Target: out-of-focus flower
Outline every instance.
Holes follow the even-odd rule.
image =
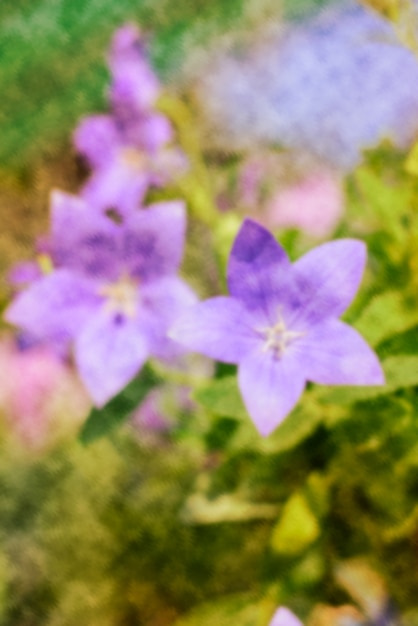
[[[166,415],[164,409],[161,405],[162,389],[153,389],[146,397],[139,407],[134,412],[131,419],[132,424],[142,431],[146,431],[158,433],[169,431],[171,421],[170,416]]]
[[[161,88],[159,80],[150,65],[144,40],[138,28],[133,24],[126,24],[117,30],[112,41],[108,61],[112,76],[109,96],[112,107],[119,118],[124,119],[140,115],[152,109],[160,93]]]
[[[8,276],[8,280],[13,286],[18,288],[25,285],[29,284],[36,280],[42,276],[42,271],[41,267],[39,263],[35,261],[28,261],[24,262],[21,262],[17,264],[9,271]]]
[[[160,91],[160,84],[149,63],[140,33],[133,25],[126,25],[117,31],[112,42],[109,60],[112,76],[110,91],[112,114],[94,115],[83,119],[74,133],[74,146],[92,168],[92,172],[81,193],[89,204],[102,210],[114,209],[123,213],[139,207],[149,187],[154,186],[160,187],[169,182],[173,177],[182,173],[186,167],[186,158],[178,148],[167,145],[173,140],[173,129],[167,117],[155,110],[154,105]]]
[[[303,626],[299,619],[288,609],[284,607],[280,607],[275,613],[269,625],[270,626]]]
[[[304,179],[295,184],[283,189],[278,190],[274,196],[266,203],[265,214],[269,224],[273,227],[293,227],[298,228],[315,237],[326,237],[334,230],[343,213],[343,193],[341,179],[324,169],[312,173]]]
[[[360,283],[366,260],[366,249],[362,242],[348,239],[331,242],[315,248],[292,265],[285,252],[268,231],[254,221],[246,219],[233,245],[228,267],[228,285],[231,297],[216,297],[195,305],[181,317],[170,332],[171,336],[185,346],[220,361],[238,364],[238,382],[248,412],[262,436],[268,435],[294,407],[308,381],[324,384],[377,385],[385,382],[378,358],[357,332],[338,319],[353,299]]]
[[[387,587],[383,578],[377,571],[372,568],[368,561],[362,558],[353,558],[339,563],[335,570],[335,577],[340,586],[356,601],[357,605],[361,608],[364,615],[363,622],[353,622],[354,626],[358,623],[363,624],[373,624],[373,626],[399,626],[401,619],[396,606],[390,598]],[[318,622],[318,626],[322,626],[322,624]],[[317,626],[316,621],[313,626]],[[348,626],[352,625],[347,622]],[[342,626],[346,626],[345,622]]]
[[[96,405],[101,406],[129,382],[150,355],[165,359],[175,358],[179,351],[177,345],[166,337],[166,331],[184,307],[195,302],[195,296],[189,287],[176,275],[183,252],[186,221],[183,203],[175,201],[157,204],[146,210],[131,214],[122,224],[116,224],[105,216],[86,209],[83,202],[75,199],[65,202],[65,196],[53,205],[51,248],[57,267],[52,273],[34,282],[30,288],[19,295],[6,311],[6,320],[39,337],[58,337],[73,344],[75,361],[81,377]]]
[[[329,8],[309,22],[299,25],[286,25],[276,34],[266,33],[245,52],[220,54],[216,60],[212,59],[196,81],[195,91],[215,138],[224,148],[247,148],[254,144],[269,145],[280,144],[285,147],[308,152],[333,165],[348,171],[359,163],[362,149],[374,147],[382,140],[388,138],[401,147],[408,145],[414,138],[418,130],[418,64],[414,54],[397,40],[392,24],[373,11],[349,0],[341,5]]]
[[[344,198],[341,174],[327,167],[319,167],[306,159],[290,158],[290,154],[276,153],[272,151],[263,151],[262,153],[251,155],[244,160],[239,171],[236,194],[232,194],[229,205],[241,207],[248,216],[259,221],[268,228],[291,227],[299,229],[314,237],[323,238],[332,233],[343,213]]]
[[[184,386],[172,385],[166,384],[150,391],[144,400],[131,416],[131,424],[138,430],[142,441],[146,437],[149,441],[159,443],[163,440],[165,435],[171,431],[177,425],[180,414],[186,414],[191,415],[196,407],[190,397],[190,389]]]
[[[22,350],[11,338],[3,337],[0,343],[0,409],[9,421],[12,429],[23,442],[33,447],[42,446],[56,433],[72,423],[78,424],[86,415],[90,407],[88,398],[80,383],[71,368],[45,347],[37,346]]]
[[[166,145],[172,135],[171,127],[167,119],[159,113],[153,113],[145,117],[133,120],[127,125],[121,123],[115,118],[109,115],[98,115],[85,118],[75,131],[74,142],[77,149],[86,159],[93,169],[92,173],[83,188],[81,194],[90,205],[101,210],[114,209],[124,214],[138,207],[151,186],[161,187],[169,182],[173,177],[182,173],[186,167],[186,160],[181,150]]]

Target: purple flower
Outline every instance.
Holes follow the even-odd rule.
[[[231,297],[215,297],[193,307],[180,318],[171,331],[170,336],[189,348],[218,360],[238,365],[238,383],[249,414],[262,435],[268,435],[294,407],[308,381],[324,384],[377,385],[385,382],[377,357],[357,332],[337,319],[350,304],[360,283],[366,260],[366,250],[363,242],[347,239],[327,243],[312,250],[292,265],[284,251],[269,232],[254,221],[246,219],[232,248],[228,269],[228,284]]]
[[[302,624],[298,618],[288,609],[284,607],[280,607],[274,614],[269,626],[302,626]]]
[[[15,287],[19,287],[30,283],[42,276],[42,271],[40,266],[38,262],[34,261],[25,261],[17,264],[9,271],[8,276],[8,281]]]
[[[300,25],[289,24],[276,35],[266,32],[246,54],[220,56],[215,66],[202,71],[197,85],[198,96],[217,135],[227,147],[249,147],[254,143],[272,145],[279,143],[285,147],[308,152],[343,170],[352,170],[361,160],[361,150],[374,147],[388,137],[398,146],[405,147],[415,139],[418,128],[418,65],[415,55],[398,41],[392,24],[368,8],[350,0],[332,5],[317,16]]]
[[[39,337],[55,337],[72,342],[75,361],[81,377],[95,403],[100,407],[124,386],[138,371],[147,358],[151,355],[164,359],[174,358],[178,353],[178,346],[166,337],[166,331],[184,307],[195,302],[195,297],[190,288],[175,275],[182,257],[186,223],[183,203],[175,201],[157,204],[150,208],[133,214],[119,226],[104,216],[87,209],[82,201],[65,194],[57,194],[53,204],[52,234],[50,244],[57,269],[34,283],[28,290],[20,294],[6,311],[6,320]]]
[[[134,25],[126,25],[117,31],[112,42],[109,60],[112,77],[110,92],[112,115],[93,115],[82,120],[74,134],[74,145],[93,170],[82,191],[82,195],[90,205],[101,210],[116,209],[122,213],[126,213],[140,205],[150,186],[161,187],[186,169],[186,158],[179,149],[168,145],[173,139],[173,129],[167,117],[153,109],[160,90],[160,84],[148,60],[141,35]]]
[[[138,28],[132,24],[127,24],[116,31],[112,41],[109,57],[109,64],[112,75],[112,81],[110,91],[110,99],[113,109],[119,117],[123,117],[141,114],[148,111],[153,107],[160,92],[160,83],[149,62],[144,41]]]
[[[153,113],[125,124],[110,115],[98,115],[85,118],[76,129],[74,136],[75,147],[85,158],[94,171],[82,189],[82,195],[90,205],[104,211],[108,209],[116,209],[125,214],[140,205],[150,186],[162,186],[185,169],[186,159],[179,149],[165,145],[173,137],[170,122],[160,113]]]

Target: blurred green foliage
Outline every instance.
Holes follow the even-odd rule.
[[[162,381],[155,373],[145,366],[141,371],[140,375],[136,378],[121,392],[113,398],[100,410],[93,408],[83,425],[80,434],[80,441],[85,444],[90,443],[96,439],[107,435],[115,428],[129,418],[132,413],[144,400],[148,392],[149,392]]]
[[[2,96],[0,107],[0,162],[2,166],[21,167],[40,154],[55,152],[62,144],[68,145],[70,136],[80,116],[104,108],[106,84],[108,79],[104,52],[116,27],[127,21],[134,21],[151,35],[151,52],[156,68],[166,80],[172,79],[181,69],[185,60],[197,46],[214,46],[213,40],[218,35],[243,26],[268,7],[274,16],[280,11],[281,3],[246,0],[180,0],[173,2],[165,0],[97,0],[91,3],[80,0],[18,0],[12,3],[5,2],[0,5],[0,89]],[[285,0],[283,10],[291,17],[299,17],[324,4],[324,0]]]
[[[173,414],[170,430],[152,435],[127,424],[121,426],[149,389],[161,384],[161,372],[153,365],[102,411],[93,411],[82,430],[81,440],[60,442],[43,453],[29,453],[5,436],[0,462],[0,624],[11,626],[109,625],[180,626],[238,621],[249,626],[266,626],[275,606],[283,602],[304,619],[317,603],[341,604],[354,601],[365,611],[373,594],[373,585],[361,584],[359,593],[354,594],[337,578],[341,564],[356,558],[376,572],[396,606],[413,616],[418,592],[415,568],[418,527],[418,428],[417,291],[418,181],[404,169],[404,159],[386,146],[366,156],[365,164],[346,181],[347,213],[336,234],[366,239],[370,259],[361,292],[345,318],[362,332],[381,357],[387,378],[387,386],[371,389],[309,386],[297,408],[269,438],[261,439],[247,415],[238,392],[234,367],[218,364],[212,381],[198,376],[193,396],[197,406],[186,414]],[[214,260],[206,245],[193,248],[193,263],[198,265],[209,292]],[[295,232],[287,240],[292,258],[312,244]],[[210,230],[207,225],[193,226],[193,237],[205,240]]]
[[[112,0],[85,3],[81,0],[37,0],[3,5],[0,14],[0,88],[3,94],[0,112],[0,127],[1,137],[0,160],[6,164],[19,165],[46,149],[53,150],[62,142],[68,143],[69,136],[81,115],[103,108],[106,83],[108,79],[104,55],[111,36],[116,27],[129,20],[139,23],[145,31],[151,31],[154,35],[152,51],[157,68],[164,74],[172,73],[182,61],[184,53],[184,38],[194,29],[199,30],[199,35],[208,36],[216,26],[231,27],[241,12],[242,0],[188,2],[184,0],[174,3],[163,0],[152,2],[145,0],[125,0],[116,3]]]

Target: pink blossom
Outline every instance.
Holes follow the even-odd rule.
[[[68,366],[53,353],[44,347],[38,346],[25,350],[20,350],[14,341],[4,336],[0,341],[0,408],[11,425],[12,429],[25,444],[35,448],[41,447],[50,440],[52,434],[66,427],[63,421],[64,416],[68,426],[79,423],[85,416],[90,408],[87,396],[79,382]]]
[[[322,238],[332,233],[342,215],[344,198],[341,179],[326,169],[322,169],[311,173],[300,181],[286,188],[278,190],[268,202],[265,211],[270,227],[293,227],[298,228],[313,236]]]

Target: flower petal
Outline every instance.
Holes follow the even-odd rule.
[[[82,189],[82,195],[92,207],[100,211],[105,211],[109,209],[114,209],[124,215],[138,208],[141,204],[150,183],[150,174],[144,166],[130,165],[128,161],[124,160],[123,151],[120,150],[117,158],[109,160],[106,164],[94,171]]]
[[[167,332],[176,320],[189,308],[197,302],[196,294],[192,290],[184,281],[176,277],[166,277],[143,286],[140,291],[141,297],[141,307],[138,318],[139,323],[147,337],[152,355],[162,359],[172,359],[181,355],[185,351],[179,344],[168,337]]]
[[[329,320],[316,326],[302,338],[293,344],[293,348],[299,355],[300,360],[306,370],[306,378],[313,382],[330,385],[381,385],[385,382],[384,375],[377,356],[357,331],[339,320]]]
[[[269,626],[302,626],[302,624],[298,618],[288,609],[284,607],[280,607],[275,613]]]
[[[103,165],[112,157],[119,142],[119,134],[113,118],[109,115],[95,115],[83,118],[74,133],[73,140],[76,150],[86,158],[91,166],[96,167]]]
[[[261,435],[267,436],[278,426],[295,406],[305,387],[305,379],[298,360],[290,353],[281,359],[277,359],[271,354],[264,352],[260,348],[247,355],[240,363],[238,373],[239,387],[249,414]]]
[[[132,144],[133,146],[153,155],[154,159],[158,150],[173,139],[173,129],[171,123],[165,115],[158,113],[149,113],[132,119],[125,125],[123,134],[124,140],[128,145]]]
[[[343,239],[321,245],[306,254],[293,265],[294,276],[304,303],[300,314],[312,323],[331,317],[337,317],[342,314],[352,301],[359,287],[365,267],[367,255],[366,246],[361,240]]]
[[[42,277],[43,276],[41,268],[39,263],[35,261],[28,261],[24,262],[20,262],[14,265],[8,273],[7,278],[13,287],[20,286],[25,284],[29,284]]]
[[[262,309],[270,319],[273,314],[272,323],[277,312],[277,305],[280,298],[280,292],[284,276],[291,266],[286,253],[276,241],[269,231],[254,221],[246,218],[235,240],[231,253],[228,266],[228,284],[231,295],[243,301],[250,310]]]
[[[51,233],[53,238],[57,245],[63,246],[68,239],[68,237],[74,233],[74,238],[79,238],[83,236],[85,232],[98,231],[107,232],[112,235],[117,232],[117,228],[115,224],[101,213],[94,211],[91,205],[82,197],[54,189],[51,193]]]
[[[138,331],[137,323],[121,315],[112,314],[102,309],[79,334],[75,343],[75,359],[80,376],[95,404],[101,407],[125,386],[134,376],[147,358],[149,353],[147,342],[143,335]]]
[[[252,318],[241,302],[233,298],[225,297],[216,297],[200,303],[190,309],[177,321],[169,332],[169,336],[191,350],[198,352],[217,360],[232,363],[238,363],[251,351],[262,345],[260,340],[253,328],[253,322]]]
[[[51,195],[52,234],[49,244],[50,251],[56,265],[74,269],[94,278],[104,277],[109,278],[118,277],[118,247],[117,240],[119,236],[118,226],[104,215],[96,211],[82,198],[56,190]]]
[[[126,221],[121,252],[124,258],[129,274],[145,282],[176,272],[180,264],[183,254],[186,225],[186,215],[184,203],[180,201],[168,201],[154,204],[146,210],[130,214]]]
[[[110,100],[118,116],[127,114],[136,115],[145,113],[152,107],[160,91],[160,86],[157,76],[153,71],[148,60],[144,41],[139,30],[134,26],[129,24],[117,30],[113,38],[109,58],[109,63],[112,74],[112,83],[110,91]]]
[[[57,336],[73,337],[95,312],[100,303],[100,298],[94,292],[95,284],[90,280],[80,277],[68,270],[62,269],[40,279],[15,299],[5,312],[5,319],[9,322],[18,326],[34,334],[38,338],[45,338]]]

